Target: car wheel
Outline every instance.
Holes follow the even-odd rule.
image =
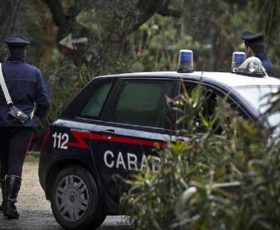
[[[57,221],[60,225],[66,229],[94,229],[100,226],[106,217],[103,212],[100,204],[101,198],[95,181],[92,175],[88,171],[81,167],[76,165],[71,165],[64,169],[59,172],[54,181],[54,185],[53,185],[50,199],[53,213]]]

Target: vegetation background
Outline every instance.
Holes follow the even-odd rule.
[[[127,72],[157,70],[176,70],[179,49],[187,48],[194,50],[194,57],[195,69],[202,70],[229,71],[232,52],[243,49],[240,34],[246,30],[262,33],[266,36],[267,49],[268,55],[276,66],[280,66],[280,41],[279,36],[280,26],[278,20],[280,16],[280,1],[276,0],[267,1],[263,0],[233,1],[225,0],[105,0],[5,0],[0,2],[0,60],[3,61],[7,56],[7,49],[3,41],[6,35],[13,33],[19,33],[29,38],[33,44],[28,48],[28,61],[37,66],[42,70],[47,80],[52,96],[52,108],[45,120],[41,122],[33,148],[38,149],[42,132],[49,123],[56,119],[58,114],[85,84],[88,80],[97,75],[121,72]]]
[[[183,125],[179,131],[181,136],[185,137],[183,141],[178,140],[174,143],[169,143],[168,147],[160,151],[161,165],[159,172],[143,171],[135,176],[132,180],[124,181],[132,187],[127,193],[122,195],[122,203],[126,214],[132,218],[135,229],[164,230],[169,229],[181,230],[185,229],[198,230],[212,229],[221,230],[237,230],[241,229],[264,230],[280,229],[279,215],[280,211],[279,201],[280,193],[279,140],[275,142],[271,137],[270,131],[260,129],[256,124],[242,118],[229,104],[225,99],[218,100],[213,116],[205,116],[203,112],[203,102],[205,95],[199,86],[190,93],[186,93],[179,99],[174,99],[173,106],[182,116],[179,120]],[[188,113],[183,112],[187,109]]]

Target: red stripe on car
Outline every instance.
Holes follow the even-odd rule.
[[[80,148],[85,149],[89,149],[89,146],[86,141],[87,139],[105,141],[109,142],[113,142],[129,144],[140,145],[144,146],[157,147],[157,146],[162,147],[166,146],[166,142],[159,142],[147,140],[136,138],[132,138],[117,136],[107,135],[101,134],[97,134],[72,130],[71,129],[72,138],[73,136],[76,141],[77,142],[68,142],[68,146]]]

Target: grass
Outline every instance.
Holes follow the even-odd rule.
[[[26,157],[25,162],[28,163],[38,163],[39,161],[39,155],[37,154],[33,154],[31,151]]]

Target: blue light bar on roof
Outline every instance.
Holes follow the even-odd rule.
[[[235,51],[234,53],[233,51],[232,58],[232,64],[231,68],[232,72],[236,72],[238,67],[243,63],[246,57],[246,56],[245,52]]]
[[[178,68],[177,72],[182,72],[186,73],[193,72],[193,54],[192,50],[185,49],[181,49],[183,50],[180,50],[178,64]]]

